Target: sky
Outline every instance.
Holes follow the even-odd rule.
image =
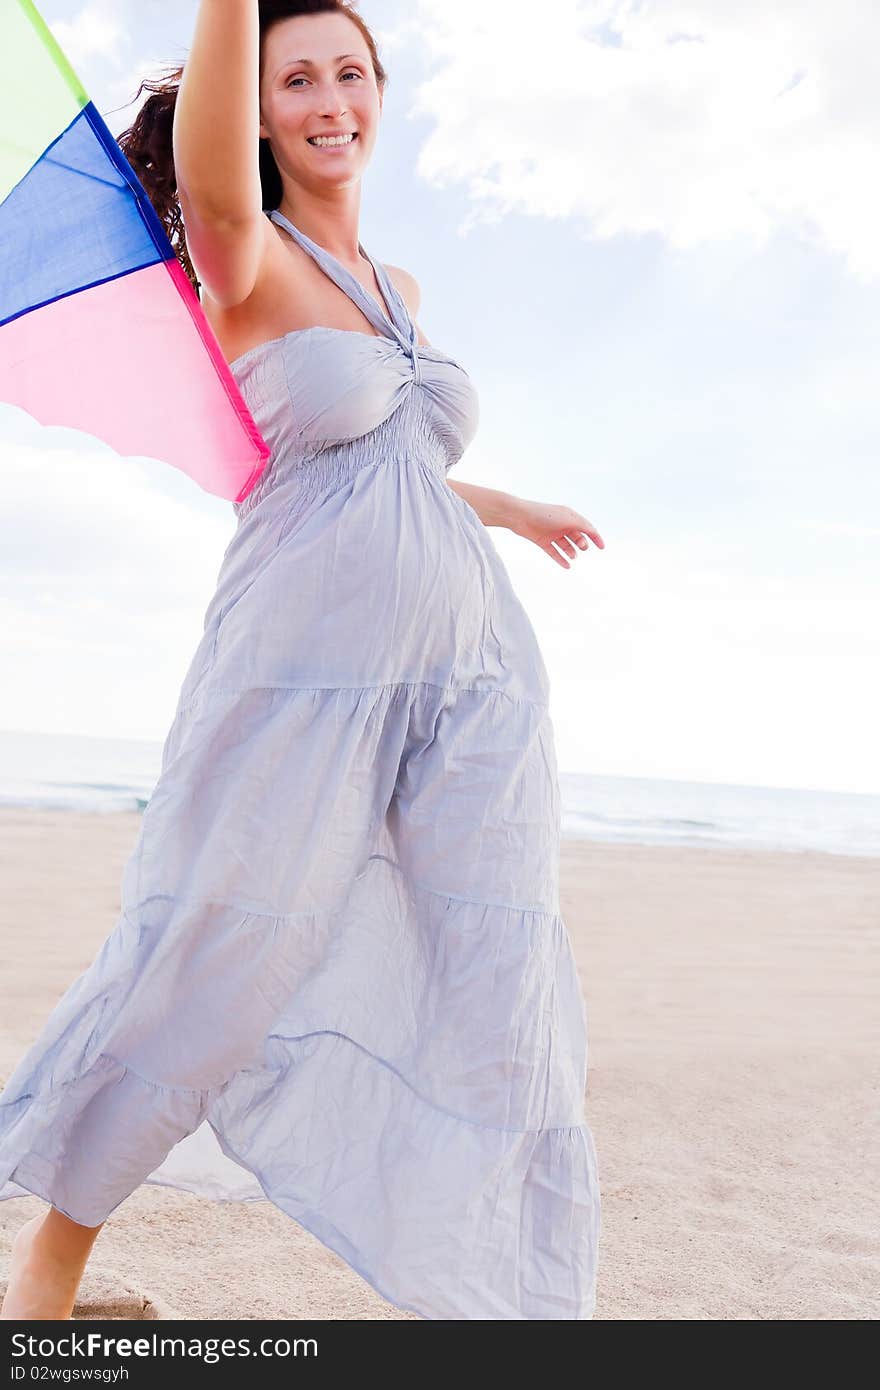
[[[490,0],[361,0],[389,75],[380,138],[362,186],[360,240],[374,258],[409,269],[421,284],[423,333],[468,368],[481,398],[478,435],[450,476],[579,510],[604,537],[564,570],[534,545],[498,527],[488,532],[537,631],[549,674],[559,765],[563,771],[880,793],[880,743],[875,732],[880,676],[880,186],[874,174],[880,129],[880,9],[868,0],[737,0],[545,0],[539,14]],[[0,728],[164,740],[235,523],[233,509],[160,460],[121,459],[106,446],[72,430],[42,428],[21,410],[0,404],[4,486],[0,495]],[[190,0],[43,0],[39,7],[114,135],[131,123],[139,80],[185,60],[198,6]]]

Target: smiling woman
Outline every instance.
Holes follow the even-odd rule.
[[[584,1110],[587,1057],[586,1012],[559,898],[560,801],[548,677],[536,636],[486,528],[503,523],[503,495],[476,488],[486,521],[446,479],[477,433],[480,400],[469,372],[453,356],[423,341],[402,291],[357,235],[361,182],[380,128],[386,78],[365,23],[344,3],[203,2],[178,98],[167,88],[147,102],[127,149],[140,149],[146,186],[169,219],[174,191],[186,220],[186,241],[233,376],[272,452],[268,467],[243,501],[163,749],[161,771],[123,877],[121,919],[94,962],[70,987],[0,1097],[0,1196],[34,1192],[52,1205],[43,1223],[23,1237],[2,1316],[65,1316],[99,1226],[141,1182],[171,1183],[214,1198],[262,1195],[308,1229],[392,1302],[427,1319],[590,1319],[594,1314],[600,1213],[597,1156]]]

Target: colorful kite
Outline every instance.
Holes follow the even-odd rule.
[[[142,185],[31,0],[0,0],[0,400],[23,408],[41,424],[70,426],[98,437],[121,454],[154,456],[189,474],[205,491],[236,502],[245,498],[265,468],[270,453],[229,370],[209,322]]]

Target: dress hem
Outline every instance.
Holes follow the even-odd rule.
[[[310,1222],[301,1215],[294,1215],[280,1202],[270,1194],[259,1171],[244,1162],[226,1143],[211,1122],[207,1121],[215,1134],[219,1145],[227,1157],[253,1174],[264,1193],[263,1198],[238,1199],[227,1199],[236,1201],[251,1200],[266,1200],[283,1212],[286,1217],[302,1227],[325,1248],[329,1250],[365,1282],[383,1299],[398,1310],[413,1313],[421,1320],[450,1320],[435,1318],[410,1304],[399,1302],[382,1286],[370,1272],[348,1257],[323,1234],[319,1233]],[[24,1175],[28,1179],[24,1183],[16,1176],[17,1168],[7,1180],[27,1189],[26,1193],[12,1195],[5,1200],[21,1200],[27,1196],[35,1196],[53,1206],[77,1224],[83,1224],[66,1209],[53,1201],[41,1187],[37,1180]],[[594,1298],[586,1307],[582,1317],[573,1320],[593,1320],[596,1303]],[[152,1185],[169,1187],[182,1191],[175,1184],[148,1177],[145,1182]],[[215,1201],[222,1199],[201,1197],[197,1192],[187,1194],[204,1200]]]

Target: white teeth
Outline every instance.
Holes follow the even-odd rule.
[[[345,145],[351,143],[354,138],[354,134],[350,133],[346,135],[334,137],[310,137],[308,142],[318,147]]]

